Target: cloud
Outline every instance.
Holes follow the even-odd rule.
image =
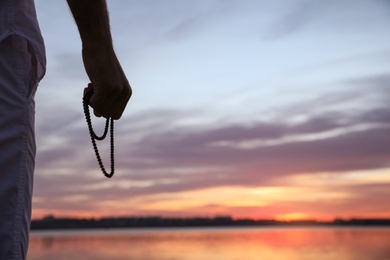
[[[102,209],[105,205],[121,203],[132,212],[129,205],[141,200],[167,200],[186,192],[225,187],[261,188],[271,185],[282,185],[286,178],[304,173],[317,176],[324,172],[337,176],[347,171],[371,170],[389,167],[390,143],[389,133],[390,127],[388,73],[371,73],[375,68],[361,75],[349,59],[346,66],[336,66],[342,57],[352,57],[362,64],[368,57],[360,59],[361,47],[354,53],[345,53],[343,41],[353,42],[356,38],[334,38],[335,47],[330,48],[327,42],[322,45],[331,54],[319,52],[316,45],[312,50],[306,49],[306,40],[327,28],[338,29],[328,21],[337,21],[343,16],[345,8],[352,1],[344,1],[343,8],[332,13],[339,4],[335,2],[305,1],[253,1],[213,1],[184,3],[180,1],[110,2],[113,33],[119,48],[118,55],[133,65],[131,82],[135,81],[135,95],[126,115],[116,123],[116,176],[108,181],[101,174],[94,155],[81,109],[81,93],[86,79],[79,54],[80,44],[75,26],[70,16],[58,19],[65,30],[57,30],[62,27],[43,22],[43,29],[48,36],[49,70],[38,95],[37,131],[38,141],[38,154],[36,166],[35,204],[39,209],[90,210]],[[252,211],[261,212],[264,208],[222,206],[216,205],[187,206],[188,212],[214,210],[220,212],[235,210],[243,213]],[[259,43],[258,33],[261,26],[261,33],[282,40],[299,32],[310,32],[296,42],[287,41],[280,43]],[[283,214],[294,207],[290,204],[268,205],[269,210]],[[48,21],[62,11],[58,5],[56,11],[44,13],[41,19]],[[373,188],[366,186],[354,190],[342,189],[363,194],[371,194]],[[108,147],[106,143],[98,145],[108,166]],[[174,212],[133,207],[135,211],[149,213]],[[315,209],[315,204],[305,202],[299,210]],[[377,51],[370,64],[377,64],[378,48],[371,44],[371,51]],[[326,68],[305,69],[315,63],[326,64]],[[360,14],[362,8],[348,10],[347,15]],[[40,1],[36,1],[43,10],[50,10]],[[101,129],[102,122],[93,122],[97,129]],[[357,28],[359,24],[349,24],[349,28]],[[232,50],[239,55],[226,55]],[[266,80],[275,74],[275,81]],[[259,59],[265,63],[250,62]],[[226,64],[233,70],[223,69]]]
[[[262,185],[284,176],[309,172],[338,172],[351,170],[385,168],[389,166],[387,159],[390,153],[390,140],[388,136],[390,120],[389,105],[384,103],[375,104],[368,103],[364,110],[330,112],[314,109],[314,113],[308,113],[303,121],[289,121],[287,116],[280,117],[276,116],[275,120],[238,123],[209,124],[190,126],[180,125],[181,121],[189,117],[195,117],[202,111],[148,110],[133,114],[118,122],[116,128],[117,146],[117,167],[119,180],[136,181],[153,180],[147,187],[137,187],[132,189],[133,195],[193,189],[223,185]],[[83,172],[98,174],[98,170],[82,114],[76,115],[65,108],[59,111],[63,116],[62,120],[57,120],[54,113],[41,113],[42,122],[38,127],[40,147],[37,163],[38,183],[44,183],[48,171],[61,172],[61,168],[66,168],[63,178],[74,178]],[[345,92],[343,97],[330,99],[326,96],[318,97],[324,106],[332,106],[336,103],[348,102],[350,96],[357,96],[368,88],[375,90],[369,93],[374,97],[388,97],[387,89],[383,83],[386,76],[350,81],[354,85],[359,83],[362,87],[356,92]],[[310,102],[301,106],[300,113],[312,106]],[[102,145],[101,149],[103,156],[107,154],[107,146]],[[84,181],[81,181],[79,190],[83,190]],[[115,190],[115,185],[107,188]],[[97,184],[102,180],[96,179]],[[167,178],[172,182],[166,183]]]
[[[280,15],[277,23],[270,29],[268,35],[267,33],[266,39],[276,39],[290,34],[296,32],[301,29],[311,21],[317,19],[326,10],[326,6],[323,2],[317,1],[294,1],[296,3],[288,5],[284,9],[283,15]],[[329,3],[326,4],[329,6]]]
[[[390,167],[388,160],[390,153],[389,122],[386,109],[379,109],[360,115],[348,120],[339,116],[335,118],[327,116],[311,119],[299,124],[267,123],[257,123],[250,125],[225,125],[202,129],[165,128],[160,132],[158,127],[146,132],[144,127],[161,121],[161,114],[179,120],[181,115],[162,110],[153,117],[134,116],[140,121],[128,120],[124,127],[130,133],[141,136],[137,131],[146,133],[142,138],[135,139],[118,136],[120,150],[117,151],[117,174],[111,183],[107,185],[98,168],[86,133],[81,134],[85,127],[77,124],[62,133],[68,146],[64,147],[53,146],[40,154],[37,166],[36,196],[50,198],[57,196],[61,198],[77,194],[86,196],[90,199],[116,200],[122,198],[164,193],[175,193],[222,186],[233,186],[260,187],[276,183],[286,176],[308,173],[312,174],[326,172],[337,174],[346,171],[383,168]],[[272,144],[259,144],[252,147],[239,147],[238,142],[258,140],[277,141]],[[302,136],[320,134],[342,130],[333,135],[323,137],[319,136],[311,139],[289,139],[290,136]],[[382,123],[365,128],[353,130],[353,127],[372,123]],[[221,142],[229,142],[233,145],[213,145]],[[128,145],[121,145],[122,140],[127,140]],[[337,123],[343,121],[349,123]]]
[[[368,2],[364,0],[351,1],[351,0],[336,1],[296,0],[287,3],[283,1],[278,3],[278,12],[281,14],[277,16],[266,34],[265,39],[278,39],[298,33],[303,31],[307,31],[327,33],[331,32],[340,34],[357,32],[377,27],[378,22],[384,24],[389,21],[389,17],[385,10],[389,9],[389,3],[385,0]]]
[[[195,134],[190,134],[178,136],[173,134],[157,136],[153,139],[145,140],[137,144],[135,148],[138,152],[135,156],[145,157],[153,161],[152,167],[215,167],[223,165],[228,168],[233,167],[238,171],[229,176],[232,184],[237,183],[249,185],[261,183],[264,179],[274,178],[281,175],[305,172],[339,171],[348,170],[386,167],[388,164],[386,159],[389,154],[390,141],[388,137],[389,127],[349,132],[332,137],[323,139],[287,141],[274,145],[259,145],[252,148],[242,148],[238,145],[222,146],[212,146],[213,142],[218,142],[220,138],[210,139],[206,131],[203,135],[203,141]],[[236,175],[240,168],[242,173],[238,178]],[[214,136],[215,131],[210,133],[210,137]],[[222,133],[225,129],[220,129]]]

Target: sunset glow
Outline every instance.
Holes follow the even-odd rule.
[[[234,218],[293,220],[309,219],[330,220],[337,218],[390,218],[390,81],[390,4],[386,1],[317,1],[295,0],[260,1],[256,0],[230,1],[207,0],[201,1],[109,1],[112,31],[118,56],[134,90],[134,95],[123,117],[115,125],[116,173],[112,179],[105,179],[99,169],[89,139],[81,104],[82,91],[89,81],[84,71],[80,54],[80,42],[76,27],[64,1],[36,0],[37,10],[47,47],[48,71],[37,92],[37,142],[38,148],[33,204],[33,219],[51,215],[62,217],[152,216],[175,217],[201,217],[230,216]],[[109,154],[107,144],[100,144],[106,166]],[[94,127],[103,129],[103,119],[93,119]]]

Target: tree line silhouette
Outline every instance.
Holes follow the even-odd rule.
[[[257,226],[261,227],[306,226],[390,226],[390,219],[335,219],[332,221],[302,220],[286,221],[271,220],[239,219],[234,219],[229,216],[225,216],[209,218],[198,217],[190,218],[176,218],[152,217],[116,217],[98,219],[92,218],[87,219],[67,218],[57,218],[53,216],[48,216],[39,220],[33,220],[31,224],[31,230],[38,230],[61,229],[74,229],[129,228],[160,228],[167,227],[171,228],[180,227],[232,227]]]

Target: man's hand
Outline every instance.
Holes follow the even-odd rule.
[[[119,119],[122,115],[129,99],[132,94],[132,90],[113,49],[107,7],[105,0],[67,0],[69,6],[76,22],[82,42],[82,53],[84,66],[91,82],[86,89],[94,89],[94,95],[90,98],[89,103],[94,109],[95,115],[108,118]]]
[[[83,59],[85,68],[91,82],[86,89],[88,91],[93,89],[94,93],[89,100],[89,105],[94,108],[94,114],[97,116],[110,117],[114,119],[119,119],[122,115],[127,104],[132,94],[132,90],[127,79],[115,54],[114,51],[104,52],[104,50],[99,51],[97,50],[91,50],[83,46]]]

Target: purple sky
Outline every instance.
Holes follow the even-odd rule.
[[[175,216],[228,214],[239,217],[271,217],[390,216],[390,208],[384,199],[390,195],[390,5],[388,1],[351,0],[331,1],[291,0],[264,1],[260,0],[144,1],[109,1],[113,34],[117,52],[134,90],[134,95],[123,117],[115,125],[117,174],[109,181],[99,172],[82,113],[81,94],[88,81],[82,66],[78,33],[65,2],[36,0],[37,10],[47,47],[48,69],[37,95],[37,132],[38,150],[34,198],[34,217],[50,214],[73,216],[130,215],[164,215]],[[97,128],[102,128],[103,120],[93,120]],[[100,148],[108,159],[107,145]]]

